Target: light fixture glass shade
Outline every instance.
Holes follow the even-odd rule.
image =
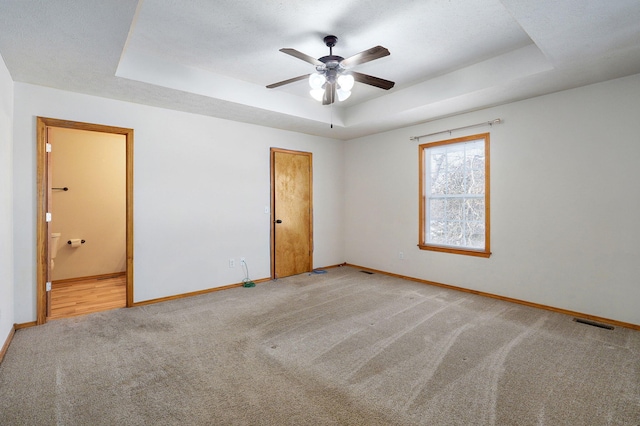
[[[325,90],[321,88],[315,88],[310,91],[310,95],[316,100],[320,102],[322,102],[324,96]]]
[[[338,77],[338,78],[337,82],[341,89],[345,91],[349,91],[353,88],[354,84],[354,80],[355,81],[353,76],[349,74],[343,74]]]
[[[340,88],[336,92],[338,100],[341,102],[349,98],[351,94],[351,91]]]
[[[314,89],[321,89],[324,84],[326,81],[326,79],[324,75],[317,73],[311,73],[309,77],[309,83],[311,88]]]

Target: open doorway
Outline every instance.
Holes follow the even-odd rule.
[[[122,128],[39,117],[37,133],[38,153],[38,220],[37,251],[38,255],[37,300],[37,324],[45,323],[48,317],[68,316],[115,307],[133,305],[133,209],[132,204],[133,130]],[[61,315],[58,308],[56,316],[52,316],[52,291],[55,287],[57,294],[71,295],[70,289],[78,290],[71,296],[96,300],[96,307],[86,309],[89,301],[82,301],[83,307],[78,311],[68,310],[69,315]],[[106,194],[115,191],[114,195]]]

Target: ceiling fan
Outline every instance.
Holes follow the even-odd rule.
[[[315,65],[316,72],[296,77],[266,86],[268,88],[274,88],[298,81],[308,79],[311,87],[310,95],[325,105],[333,104],[337,98],[341,102],[350,96],[353,85],[355,81],[387,90],[391,89],[395,84],[394,82],[349,70],[351,67],[390,55],[389,50],[381,46],[376,46],[347,58],[334,55],[332,49],[336,45],[338,38],[333,35],[324,36],[324,42],[329,49],[329,55],[317,59],[291,48],[281,48],[281,52]]]

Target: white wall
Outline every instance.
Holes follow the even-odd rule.
[[[269,202],[269,146],[314,152],[315,267],[346,262],[631,323],[639,324],[640,229],[636,219],[640,206],[640,186],[637,182],[640,154],[640,75],[616,80],[341,143],[339,141],[16,83],[14,117],[13,176],[0,172],[5,181],[13,179],[15,323],[35,320],[35,225],[36,191],[35,116],[41,116],[135,128],[135,301],[141,301],[239,282],[243,277],[241,268],[228,269],[228,258],[246,256],[253,279],[269,277],[269,216],[262,211]],[[489,120],[498,117],[506,122],[491,128],[491,194],[492,256],[488,259],[418,250],[418,143],[408,137]],[[453,133],[454,137],[488,130],[481,129]],[[10,131],[0,130],[0,137],[10,139]],[[444,135],[421,140],[422,143],[448,137]],[[3,214],[1,229],[9,229]],[[10,80],[0,79],[3,85],[11,87]],[[398,259],[398,251],[404,251],[404,260]]]
[[[640,75],[620,79],[350,141],[345,147],[346,181],[345,250],[347,262],[391,272],[640,325],[640,228],[638,220],[640,214]],[[491,131],[491,255],[490,259],[418,250],[418,141],[408,141],[410,137],[490,120],[499,117],[504,119],[504,125],[454,132],[453,137]],[[450,138],[444,135],[421,139],[420,143]],[[397,258],[400,251],[404,252],[404,261]]]
[[[12,155],[14,92],[14,85],[3,59],[0,55],[0,348],[2,347],[14,324],[13,259],[13,198]]]
[[[312,152],[314,179],[314,268],[336,264],[344,261],[342,217],[344,209],[342,194],[344,142],[257,126],[51,89],[16,82],[14,121],[14,207],[15,295],[16,323],[35,321],[36,172],[35,125],[37,116],[134,128],[134,301],[141,301],[237,283],[245,277],[240,266],[230,270],[228,258],[246,257],[252,279],[267,278],[270,274],[270,217],[263,209],[270,204],[269,147],[277,147]]]

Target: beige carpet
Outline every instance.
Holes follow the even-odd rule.
[[[53,321],[44,326],[18,330],[0,368],[0,425],[491,425],[640,425],[640,332],[622,328],[607,330],[573,322],[571,317],[494,300],[342,267],[328,270],[326,274],[306,274],[247,288],[238,288],[160,304]]]

